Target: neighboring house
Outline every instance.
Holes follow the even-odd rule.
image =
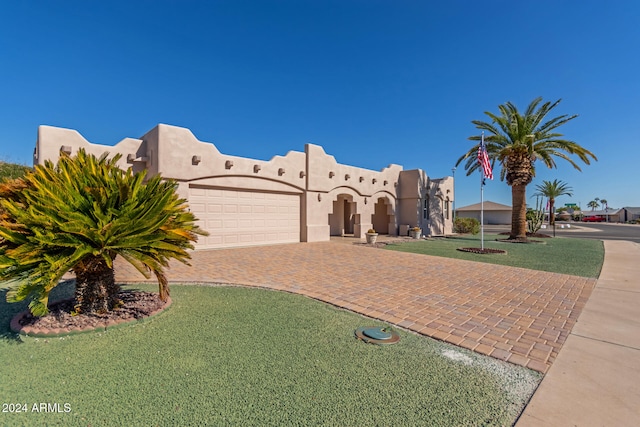
[[[623,209],[622,207],[623,213],[621,216],[622,218],[622,222],[631,222],[636,221],[640,219],[640,207],[624,207]]]
[[[609,222],[624,222],[624,209],[618,209],[610,208],[605,210],[582,211],[582,216],[596,216],[604,218]]]
[[[211,234],[207,237],[200,237],[196,248],[215,248],[280,243],[326,241],[333,235],[351,235],[361,239],[370,227],[383,234],[405,234],[408,227],[419,226],[426,235],[444,235],[452,232],[453,177],[430,179],[423,170],[403,170],[402,166],[392,165],[377,171],[341,164],[317,145],[306,144],[304,152],[290,151],[284,156],[276,156],[267,161],[231,156],[219,152],[215,145],[197,140],[189,129],[160,124],[139,139],[126,138],[114,146],[91,144],[75,130],[40,125],[33,164],[43,164],[46,159],[56,162],[62,152],[73,155],[80,147],[95,155],[121,153],[120,168],[131,168],[134,172],[147,169],[150,175],[157,174],[177,181],[179,194],[188,201],[189,207],[199,220],[199,225]]]
[[[512,207],[505,205],[489,201],[484,201],[483,208],[483,219],[485,225],[491,224],[495,225],[502,224],[511,224],[512,216]],[[467,218],[474,218],[480,221],[481,217],[481,203],[470,205],[456,209],[456,217]]]

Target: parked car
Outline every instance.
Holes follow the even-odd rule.
[[[582,219],[583,222],[605,222],[606,220],[606,218],[605,217],[595,216],[587,216]]]

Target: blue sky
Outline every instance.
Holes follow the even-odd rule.
[[[378,170],[394,162],[407,169],[422,168],[432,179],[449,175],[458,158],[474,144],[466,138],[478,133],[470,120],[486,118],[484,111],[497,112],[497,106],[510,100],[522,110],[538,95],[547,100],[563,99],[552,115],[579,114],[578,118],[559,129],[565,136],[590,150],[600,159],[578,172],[561,159],[552,171],[538,164],[536,179],[528,189],[528,203],[533,204],[534,186],[545,180],[561,179],[573,187],[574,197],[561,197],[557,203],[586,203],[597,197],[608,200],[610,207],[640,206],[640,192],[637,179],[640,131],[640,3],[635,1],[553,0],[521,1],[377,1],[373,0],[307,1],[74,1],[4,1],[0,6],[0,159],[31,165],[37,127],[44,124],[75,129],[91,142],[112,145],[126,137],[139,137],[160,122],[190,128],[199,140],[213,142],[222,153],[265,160],[291,150],[303,151],[305,142],[321,145],[341,163]],[[468,177],[459,167],[456,176],[456,208],[480,201],[479,173]],[[511,205],[511,189],[497,178],[485,187],[485,199]]]

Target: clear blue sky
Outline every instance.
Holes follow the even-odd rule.
[[[432,179],[450,175],[456,160],[474,144],[466,138],[477,133],[470,120],[486,118],[484,111],[496,112],[498,105],[511,100],[523,110],[538,95],[547,100],[564,99],[553,114],[579,114],[578,118],[560,129],[566,137],[593,151],[600,160],[575,172],[569,163],[560,160],[553,171],[539,164],[537,176],[528,190],[528,203],[533,204],[534,186],[544,180],[561,179],[573,187],[575,196],[559,198],[558,203],[586,203],[596,197],[607,199],[611,207],[640,206],[638,173],[640,150],[640,3],[634,0],[438,1],[313,0],[263,1],[84,1],[59,1],[2,1],[0,8],[0,159],[31,165],[37,127],[43,124],[76,129],[91,142],[112,145],[126,137],[139,137],[160,122],[190,128],[199,140],[215,143],[222,153],[261,159],[304,149],[305,142],[321,145],[341,163],[379,170],[393,162],[407,169],[423,168]],[[479,174],[467,177],[461,167],[456,172],[456,207],[480,202]],[[511,205],[511,189],[497,178],[485,187],[485,199]]]

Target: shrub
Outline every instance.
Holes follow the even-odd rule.
[[[0,181],[4,181],[23,177],[31,168],[27,166],[0,161]]]
[[[544,217],[544,211],[542,207],[542,200],[540,197],[536,197],[536,209],[528,208],[526,214],[527,227],[529,233],[534,234],[538,232],[541,228],[543,223]]]
[[[461,218],[459,217],[455,219],[454,224],[453,231],[457,233],[464,234],[472,234],[474,235],[479,233],[480,224],[479,220],[472,218]]]
[[[83,312],[108,311],[117,307],[119,286],[114,281],[113,262],[120,255],[148,278],[153,273],[158,280],[160,300],[166,301],[169,295],[169,286],[164,272],[171,258],[187,264],[197,235],[207,234],[196,225],[196,218],[187,209],[186,200],[178,198],[175,181],[165,180],[157,175],[146,180],[146,172],[135,173],[118,169],[119,154],[109,160],[106,154],[98,158],[80,149],[76,157],[62,156],[57,165],[49,162],[27,173],[23,178],[0,183],[0,280],[13,280],[15,284],[7,294],[7,302],[17,302],[31,297],[29,307],[35,316],[46,315],[49,292],[56,286],[67,271],[72,270],[76,273],[76,308]]]

